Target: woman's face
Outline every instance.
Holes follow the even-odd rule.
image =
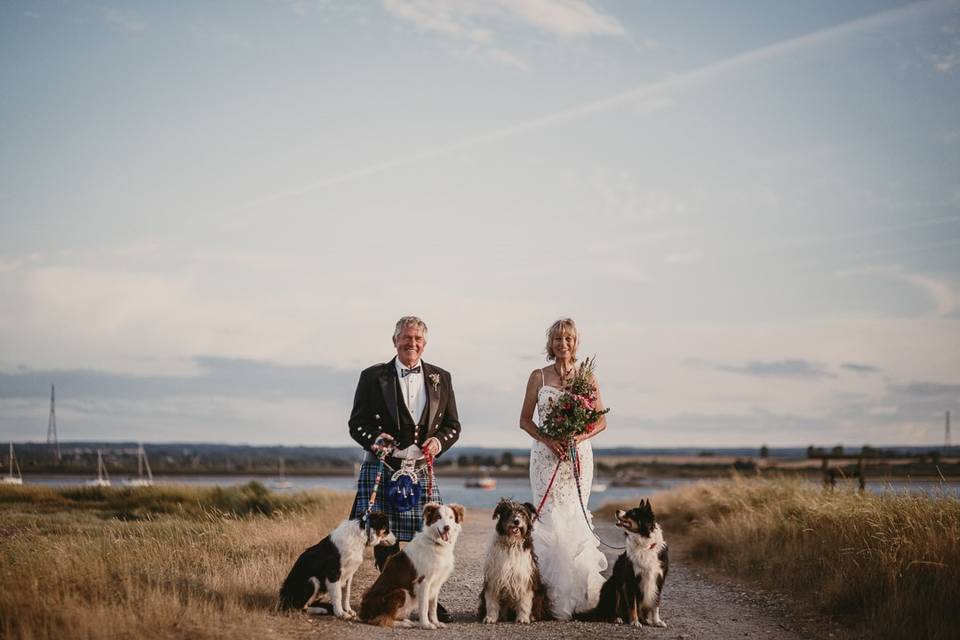
[[[576,356],[577,339],[575,334],[567,327],[561,327],[561,329],[554,334],[552,342],[552,349],[557,360],[571,360]]]

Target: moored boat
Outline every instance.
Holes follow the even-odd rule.
[[[23,485],[22,475],[19,468],[19,465],[16,460],[13,445],[11,442],[9,448],[9,472],[7,476],[0,478],[0,484],[15,485]],[[14,475],[14,469],[16,469],[16,475]]]

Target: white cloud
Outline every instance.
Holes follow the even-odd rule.
[[[634,107],[634,114],[642,116],[652,113],[669,109],[676,105],[676,100],[668,96],[654,96],[649,99],[637,102]]]
[[[937,70],[944,73],[948,73],[956,66],[960,65],[960,53],[954,52],[941,55],[935,57],[935,66]]]
[[[895,416],[898,412],[900,408],[896,405],[877,405],[867,410],[867,414],[873,416]]]
[[[530,71],[532,68],[530,64],[523,59],[513,54],[506,50],[495,47],[477,47],[472,53],[485,60],[490,61],[505,66],[514,68],[521,71]]]
[[[841,278],[879,276],[895,278],[919,288],[929,297],[934,306],[936,314],[941,317],[949,316],[960,307],[960,296],[955,288],[948,282],[930,275],[914,273],[899,265],[880,267],[869,267],[839,270],[835,274]]]
[[[259,198],[247,204],[244,208],[256,207],[371,176],[426,160],[447,156],[456,152],[565,123],[569,121],[625,107],[644,100],[656,99],[668,93],[677,93],[705,81],[755,64],[845,39],[853,35],[898,24],[900,21],[942,8],[942,3],[909,5],[904,8],[887,11],[766,46],[705,65],[692,71],[676,74],[650,84],[475,136],[383,161],[361,168],[323,177],[315,181]],[[412,21],[422,20],[423,24],[436,25],[435,30],[448,30],[452,34],[462,32],[464,27],[444,14],[438,19],[419,10],[420,4],[434,6],[432,2],[416,3],[412,0],[384,0],[385,8],[397,15],[409,14]],[[465,2],[448,5],[452,7],[475,7],[474,3]]]
[[[563,36],[616,35],[624,34],[624,29],[618,20],[600,12],[581,0],[497,0],[497,4],[505,11],[535,27],[547,32]]]
[[[518,26],[531,28],[560,37],[581,37],[603,35],[621,35],[624,28],[615,18],[605,15],[581,0],[384,0],[383,5],[387,12],[424,30],[471,43],[470,56],[523,71],[529,71],[532,64],[497,42],[497,33],[503,26],[512,27]]]
[[[126,12],[110,7],[99,7],[98,11],[105,21],[109,24],[120,28],[130,33],[140,33],[146,30],[146,22]]]
[[[695,262],[701,259],[702,255],[699,251],[691,250],[671,254],[666,257],[665,260],[668,264],[682,264]]]
[[[446,34],[450,36],[467,38],[476,42],[488,42],[492,35],[489,28],[474,26],[475,22],[502,22],[536,28],[544,32],[563,37],[575,37],[599,35],[622,35],[625,29],[616,18],[603,14],[582,0],[384,0],[384,7],[389,13],[415,24],[422,29]]]
[[[904,273],[900,276],[906,281],[917,286],[926,292],[934,303],[938,315],[942,317],[950,315],[960,307],[960,298],[954,288],[947,282],[930,276]]]

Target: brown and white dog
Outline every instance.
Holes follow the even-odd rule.
[[[437,618],[437,602],[440,590],[452,572],[454,565],[453,549],[459,535],[464,517],[464,508],[459,504],[444,505],[432,502],[425,505],[423,511],[424,526],[402,550],[388,559],[375,583],[363,594],[359,618],[372,624],[387,627],[397,626],[408,627],[414,626],[408,615],[418,608],[420,628],[435,629],[445,627]]]
[[[532,530],[537,516],[536,508],[530,503],[519,503],[502,497],[493,514],[493,519],[497,520],[496,533],[489,550],[484,568],[484,583],[480,598],[478,618],[485,623],[495,623],[501,620],[528,623],[547,619],[549,604],[545,585],[541,581],[537,557],[533,548]]]

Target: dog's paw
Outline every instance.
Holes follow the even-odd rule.
[[[620,625],[624,622],[622,618],[618,617],[614,619],[614,623],[618,625]]]
[[[639,620],[629,623],[634,627],[641,627],[641,623]]]
[[[491,616],[492,615],[487,615],[482,621],[486,624],[494,624],[498,622],[497,617]]]
[[[432,623],[428,621],[421,621],[420,623],[420,627],[421,629],[430,630],[436,630],[437,626]]]
[[[447,624],[438,621],[434,623],[437,628],[442,629],[447,627]]]
[[[409,619],[402,619],[404,620],[399,620],[395,622],[395,626],[403,628],[412,628],[417,625]]]
[[[522,624],[529,624],[531,621],[529,616],[518,616],[516,622]]]

